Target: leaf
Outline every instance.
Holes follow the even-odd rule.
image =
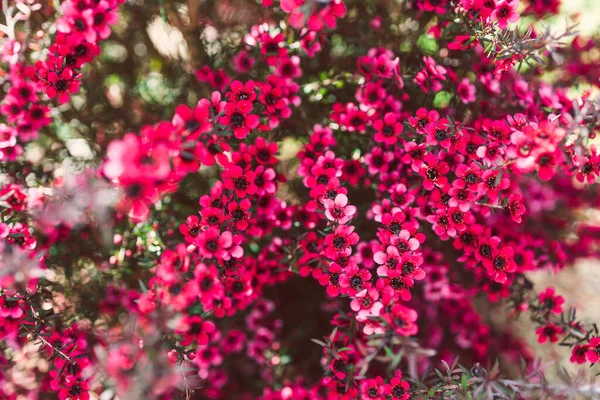
[[[463,392],[466,392],[468,384],[467,376],[464,374],[462,375],[461,376],[461,388]]]
[[[316,339],[312,338],[314,339],[311,339],[311,341],[323,347],[327,347],[327,344],[320,340]]]
[[[148,291],[147,287],[145,285],[142,280],[138,280],[138,284],[139,282],[140,287],[144,293],[147,293]]]
[[[330,343],[333,342],[338,330],[337,326],[332,332],[329,338]]]

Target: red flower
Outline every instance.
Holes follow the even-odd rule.
[[[403,131],[403,127],[401,122],[397,121],[397,116],[393,113],[386,113],[383,118],[384,119],[379,119],[374,122],[373,126],[376,130],[374,138],[377,143],[384,143],[387,145],[393,145],[398,142],[398,137]]]
[[[409,389],[410,389],[410,385],[407,381],[403,380],[400,375],[400,377],[395,377],[391,379],[389,384],[387,384],[386,392],[392,396],[392,399],[404,400],[408,400],[410,398],[410,394]]]
[[[340,283],[340,278],[343,272],[342,268],[335,262],[330,264],[327,272],[321,274],[318,278],[319,283],[323,286],[326,286],[326,292],[328,296],[334,297],[339,295],[341,286]]]
[[[278,161],[276,156],[278,149],[277,143],[273,142],[267,142],[263,137],[257,137],[257,138],[253,146],[248,147],[249,152],[259,164],[264,164],[275,165]]]
[[[445,162],[440,162],[438,156],[430,153],[423,158],[424,163],[420,166],[419,174],[424,178],[423,187],[427,190],[432,190],[436,186],[442,188],[448,184],[448,180],[445,175],[449,172],[449,165]]]
[[[393,306],[390,313],[386,314],[383,318],[396,333],[402,336],[411,336],[417,334],[418,328],[416,321],[418,316],[416,311],[402,305],[398,304]]]
[[[409,301],[412,297],[410,289],[414,284],[414,282],[409,276],[402,276],[401,272],[393,270],[388,270],[386,273],[388,278],[381,278],[377,281],[376,286],[382,293],[382,300],[386,303],[394,299],[401,299],[404,301]]]
[[[361,400],[369,400],[373,399],[380,400],[384,400],[387,398],[386,394],[386,387],[383,380],[379,375],[374,379],[366,379],[361,382],[361,390],[362,394],[361,396]]]
[[[228,231],[220,232],[219,231],[218,227],[210,227],[200,234],[195,241],[198,245],[199,252],[203,257],[210,258],[216,257],[217,258],[223,258],[228,259],[230,255],[236,258],[242,257],[243,253],[242,248],[234,242],[232,233]]]
[[[571,356],[570,358],[570,362],[580,364],[584,364],[586,361],[586,356],[588,349],[588,345],[575,345],[572,350]]]
[[[345,273],[340,276],[339,282],[343,293],[348,295],[353,296],[364,289],[371,278],[371,274],[365,269],[361,269],[357,266],[351,266],[347,268]]]
[[[254,82],[250,80],[245,83],[236,80],[231,83],[230,88],[231,90],[225,96],[227,100],[231,102],[246,101],[251,103],[255,101],[257,97],[255,89],[256,86]]]
[[[540,327],[536,330],[536,334],[538,334],[538,342],[541,344],[545,343],[548,339],[552,344],[558,341],[560,334],[561,336],[564,332],[563,328],[551,323]]]
[[[225,107],[225,116],[220,117],[220,121],[223,125],[227,125],[233,131],[234,135],[237,139],[244,139],[252,129],[258,127],[259,123],[259,118],[256,114],[251,114],[252,110],[252,103],[248,101],[243,101],[242,100],[235,102],[228,102]]]
[[[509,22],[513,23],[519,20],[520,16],[516,11],[519,4],[519,0],[499,0],[496,4],[495,8],[491,15],[491,19],[496,19],[498,22],[498,26],[502,29],[506,29]]]
[[[212,129],[212,125],[209,119],[209,112],[207,107],[196,106],[193,111],[186,105],[178,105],[172,120],[173,125],[180,127],[185,131],[185,136],[188,140],[192,140],[198,138],[200,134],[208,132]]]
[[[346,376],[349,371],[351,366],[350,364],[349,357],[345,354],[340,354],[338,358],[332,357],[328,365],[328,370],[333,373],[334,376],[339,380],[343,380]]]
[[[79,378],[70,376],[64,380],[67,387],[60,389],[58,395],[60,400],[89,400],[90,398],[89,392],[90,388],[89,383]]]
[[[501,283],[505,282],[507,278],[507,273],[516,272],[516,266],[513,257],[514,252],[512,247],[506,246],[499,251],[495,250],[491,258],[484,258],[483,263],[487,270],[489,276],[494,278],[495,282]]]
[[[256,174],[252,171],[245,171],[237,165],[229,165],[223,173],[223,184],[226,189],[235,191],[235,193],[238,197],[243,198],[251,194],[255,194],[257,191],[257,187],[254,181],[255,181]]]
[[[39,62],[36,64],[37,70],[37,75],[45,88],[46,94],[51,100],[57,97],[60,104],[68,102],[70,97],[68,93],[77,93],[80,83],[78,80],[81,74],[76,73],[70,68],[62,68],[58,66],[63,64],[63,58],[56,58],[54,59],[49,59],[47,63]]]
[[[564,302],[564,298],[560,295],[556,295],[555,289],[553,287],[548,287],[544,292],[539,293],[539,299],[540,303],[548,312],[552,312],[556,314],[561,314],[563,310],[562,310]]]
[[[510,214],[513,221],[517,223],[521,223],[522,219],[522,215],[524,214],[526,210],[525,206],[521,202],[521,196],[516,194],[511,194],[509,198],[508,203],[506,207]]]
[[[348,255],[352,252],[350,247],[358,243],[359,238],[358,234],[353,230],[356,229],[352,226],[339,225],[334,231],[325,238],[325,255],[331,259],[335,259],[339,254],[344,255]]]
[[[187,346],[194,342],[199,345],[206,345],[209,340],[209,334],[215,331],[215,325],[209,321],[204,321],[202,317],[198,316],[184,316],[180,321],[176,330],[177,333],[183,336],[183,340],[180,340],[181,345]]]
[[[179,226],[179,230],[182,235],[184,235],[186,242],[190,243],[194,243],[197,237],[201,232],[201,226],[200,219],[195,215],[187,216],[186,223]]]
[[[227,206],[228,213],[234,222],[236,228],[242,231],[246,230],[248,227],[248,221],[250,218],[250,214],[249,210],[251,206],[251,202],[247,199],[242,199],[239,204],[234,201],[230,202]]]
[[[589,362],[594,363],[598,362],[600,358],[600,338],[596,337],[590,339],[589,345],[587,346],[587,350],[585,354]]]

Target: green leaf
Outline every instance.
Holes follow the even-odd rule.
[[[144,283],[143,284],[142,280],[138,280],[138,284],[139,282],[140,287],[145,294],[148,290]]]
[[[434,54],[438,51],[439,47],[439,46],[436,40],[425,35],[421,35],[418,39],[416,44],[419,49],[424,53],[429,55],[433,55]]]
[[[439,91],[435,96],[433,102],[433,106],[436,108],[446,108],[449,104],[453,96],[451,93],[444,91]]]

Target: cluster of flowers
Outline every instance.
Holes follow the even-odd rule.
[[[281,0],[279,5],[283,11],[289,15],[289,22],[291,26],[297,29],[306,28],[314,32],[318,32],[327,28],[336,28],[336,20],[343,17],[346,13],[346,7],[343,0],[311,1],[310,0]],[[273,0],[262,0],[263,6],[268,7],[273,6]]]
[[[69,100],[70,94],[78,91],[80,75],[78,71],[84,63],[88,63],[101,52],[97,43],[110,35],[110,26],[117,21],[116,7],[117,0],[104,1],[70,0],[62,3],[61,8],[64,15],[57,20],[57,33],[52,44],[46,61],[37,61],[34,66],[23,64],[19,57],[24,50],[19,41],[12,39],[7,40],[4,46],[3,60],[11,66],[8,78],[10,89],[0,105],[0,109],[6,118],[6,124],[0,124],[0,160],[4,162],[15,161],[23,151],[22,145],[37,138],[40,130],[51,123],[50,108],[41,101],[38,93],[42,91],[51,99],[58,97],[59,103],[65,103]]]
[[[473,75],[436,56],[417,56],[413,65],[401,65],[402,58],[386,47],[371,48],[356,58],[357,72],[346,82],[350,96],[335,97],[328,117],[311,126],[313,131],[298,152],[296,173],[284,174],[275,133],[301,103],[302,55],[311,58],[321,50],[323,33],[346,13],[343,1],[286,0],[280,6],[300,35],[294,43],[270,22],[252,27],[232,62],[234,70],[241,75],[266,64],[264,79],[241,81],[208,66],[196,72],[197,78],[218,90],[192,107],[179,105],[172,118],[110,142],[99,174],[122,194],[115,208],[140,227],[157,214],[154,205],[165,196],[177,193],[184,178],[201,170],[211,176],[211,190],[199,197],[199,212],[178,223],[178,230],[163,232],[170,241],[153,253],[134,290],[127,278],[108,284],[98,313],[102,322],[91,328],[87,319],[56,324],[40,279],[56,245],[64,244],[75,224],[61,222],[56,230],[42,217],[37,222],[49,254],[43,257],[25,212],[52,209],[55,217],[61,213],[38,190],[11,183],[0,188],[2,272],[0,276],[0,337],[23,357],[28,357],[27,341],[38,343],[51,363],[27,372],[34,390],[57,392],[60,399],[86,400],[103,386],[114,387],[120,396],[170,397],[179,387],[188,388],[193,376],[203,380],[201,394],[211,398],[227,398],[248,388],[237,387],[234,364],[243,353],[260,373],[262,399],[408,399],[418,391],[401,373],[406,361],[412,378],[432,361],[486,362],[490,353],[531,360],[524,345],[508,332],[493,332],[471,305],[474,297],[483,293],[492,302],[511,297],[517,312],[531,310],[540,342],[559,342],[572,347],[572,363],[597,363],[600,352],[600,335],[563,312],[564,299],[550,287],[537,296],[523,295],[527,270],[560,269],[577,256],[598,256],[600,229],[581,223],[573,231],[578,241],[539,231],[538,223],[566,226],[560,216],[546,216],[560,203],[573,208],[599,204],[596,196],[576,193],[572,186],[595,183],[600,172],[600,160],[595,147],[586,145],[595,121],[580,117],[590,104],[583,98],[573,102],[564,87],[531,81],[485,54],[482,41],[454,32],[446,45],[449,53],[470,53]],[[49,124],[49,108],[39,103],[37,85],[64,104],[79,87],[79,68],[99,53],[98,41],[106,38],[116,20],[116,2],[69,0],[62,4],[63,15],[57,22],[58,32],[47,59],[32,68],[14,64],[10,79],[11,87],[2,105],[9,125],[0,125],[2,161],[18,160],[18,142],[33,140],[41,127]],[[318,379],[277,379],[286,356],[282,320],[275,316],[276,303],[264,298],[266,291],[297,276],[315,278],[326,293],[334,333],[317,343],[324,374]],[[420,0],[413,3],[418,11],[437,19],[450,11],[471,14],[490,27],[502,29],[519,18],[516,0],[461,1],[456,9],[447,1]],[[108,274],[120,269],[125,258],[137,269],[148,252],[140,233],[132,249],[121,234],[113,238],[120,251],[100,268]],[[455,94],[450,105],[413,107],[420,99],[443,92]],[[526,13],[556,12],[556,2],[529,2]],[[284,196],[279,189],[296,176],[301,182],[298,198]],[[12,381],[0,394],[16,399],[19,394]],[[373,364],[374,359],[389,364],[389,375]],[[136,329],[121,326],[124,311]],[[442,39],[445,20],[432,35]],[[459,111],[474,102],[479,107],[472,112]],[[70,186],[57,179],[54,190]]]
[[[276,75],[269,75],[264,83],[234,81],[224,97],[218,92],[214,92],[210,99],[201,99],[193,110],[185,105],[178,106],[172,121],[142,128],[140,136],[129,132],[122,140],[114,141],[109,145],[106,161],[103,166],[103,174],[124,190],[127,196],[122,199],[121,208],[138,220],[146,219],[149,214],[149,207],[159,199],[161,194],[175,191],[178,183],[189,173],[197,172],[201,165],[212,166],[217,162],[228,170],[223,183],[225,190],[234,190],[241,200],[248,195],[275,193],[277,175],[272,168],[276,159],[273,155],[277,150],[276,143],[268,143],[262,138],[257,138],[254,146],[244,147],[229,159],[224,153],[231,151],[227,136],[242,140],[252,133],[266,131],[278,125],[281,118],[290,118],[292,103],[299,101],[295,94],[298,89],[291,81]],[[252,155],[256,156],[259,164],[255,170],[250,171]],[[249,209],[249,202],[246,198],[239,206]],[[216,184],[215,191],[221,186]],[[239,227],[244,223],[242,218]]]
[[[42,103],[38,95],[36,86],[32,80],[34,76],[34,69],[17,62],[11,66],[9,77],[10,89],[0,104],[0,110],[5,117],[6,123],[0,124],[0,162],[14,162],[23,152],[23,144],[36,139],[39,135],[39,131],[51,123],[50,108]]]
[[[57,33],[51,46],[46,60],[36,62],[34,79],[50,99],[57,98],[60,104],[68,102],[71,94],[75,93],[79,90],[81,74],[79,72],[83,64],[91,62],[100,52],[98,44],[101,40],[107,39],[111,32],[110,26],[115,24],[118,19],[116,9],[118,5],[124,3],[124,0],[102,0],[98,1],[84,0],[69,0],[61,3],[62,16],[56,20]]]

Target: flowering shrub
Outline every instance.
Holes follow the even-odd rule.
[[[533,21],[559,13],[560,0],[430,0],[368,1],[346,0],[180,1],[71,0],[37,3],[33,0],[7,0],[3,2],[0,148],[1,174],[0,201],[0,397],[4,399],[172,399],[311,399],[565,398],[600,394],[600,386],[561,373],[565,383],[548,384],[534,353],[507,327],[492,325],[486,304],[501,303],[513,318],[521,314],[533,321],[540,344],[570,347],[572,364],[594,365],[600,358],[600,335],[593,321],[582,321],[553,287],[533,288],[529,271],[566,269],[578,257],[599,257],[600,231],[589,215],[596,204],[600,160],[594,141],[600,121],[598,38],[578,36],[570,25],[564,31],[542,30]],[[162,56],[150,28],[176,29],[183,56]]]

